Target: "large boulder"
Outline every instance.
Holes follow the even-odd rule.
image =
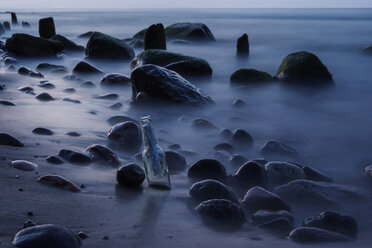
[[[88,57],[92,59],[106,59],[125,60],[123,61],[134,59],[135,54],[132,48],[123,41],[119,39],[110,36],[99,32],[92,33],[88,42],[86,48],[85,52]]]
[[[165,32],[163,24],[159,23],[160,24],[154,24],[149,27],[146,31],[144,38],[144,48],[145,50],[154,49],[161,49],[166,50],[166,39]]]
[[[215,38],[210,30],[205,24],[201,23],[176,23],[166,27],[165,31],[168,38],[173,39],[179,39],[191,41],[215,41]]]
[[[63,36],[59,34],[57,34],[50,38],[50,40],[51,40],[60,42],[63,46],[66,51],[75,52],[81,52],[85,50],[85,48],[84,47],[79,45]]]
[[[136,59],[131,62],[133,67],[142,65],[151,64],[161,66],[174,71],[178,73],[184,77],[197,77],[195,76],[210,77],[212,74],[212,68],[206,60],[197,57],[187,56],[182,54],[169,52],[163,50],[153,49],[151,50],[147,50],[137,55]]]
[[[233,84],[257,84],[262,83],[273,82],[274,78],[269,74],[265,72],[254,69],[239,69],[232,74],[230,78],[230,82]]]
[[[46,17],[48,18],[43,18],[39,20],[39,34],[41,38],[49,39],[55,35],[56,35],[56,33],[54,21],[53,17]]]
[[[43,38],[36,37],[26,34],[18,33],[12,35],[12,37],[6,40],[6,49],[11,52],[19,56],[32,57],[49,57],[54,56],[62,51],[63,51],[63,46],[60,42],[48,40]]]
[[[276,74],[279,80],[290,83],[305,84],[315,86],[324,86],[333,84],[333,79],[332,75],[327,68],[316,55],[305,51],[301,51],[294,53],[290,54],[285,57],[280,65],[278,70]]]
[[[117,147],[121,150],[125,151],[126,152],[136,152],[141,148],[142,142],[142,133],[138,125],[135,123],[131,121],[127,121],[125,122],[116,124],[109,130],[108,135],[108,139],[111,146]]]
[[[143,65],[133,70],[131,75],[133,94],[133,99],[136,99],[137,95],[141,93],[146,93],[151,98],[182,104],[197,105],[205,105],[213,103],[212,99],[206,95],[198,88],[192,84],[175,72],[155,65]]]

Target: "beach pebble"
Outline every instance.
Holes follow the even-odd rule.
[[[0,91],[1,91],[6,89],[6,85],[2,84],[0,84]]]
[[[107,164],[105,165],[110,165],[115,167],[120,165],[121,164],[116,154],[110,149],[105,146],[96,144],[94,144],[90,146],[85,150],[87,151],[93,162]]]
[[[40,101],[51,101],[55,100],[52,96],[45,92],[42,93],[36,96],[36,100],[37,99]]]
[[[49,39],[55,35],[56,35],[56,33],[54,21],[53,17],[47,17],[39,20],[39,33],[40,37],[47,39]]]
[[[47,156],[46,161],[48,161],[49,163],[56,164],[62,164],[64,163],[63,160],[56,156],[53,155],[48,157]]]
[[[87,234],[81,231],[77,233],[77,236],[82,239],[85,239],[89,237]]]
[[[129,121],[137,123],[137,121],[129,117],[125,116],[114,116],[107,119],[107,121],[108,123],[113,126],[113,125],[117,125],[116,124],[125,122]]]
[[[38,180],[39,182],[43,183],[48,184],[59,187],[62,187],[70,191],[75,192],[80,192],[81,190],[81,188],[72,182],[62,176],[49,174],[50,175],[45,175],[40,177]]]
[[[14,106],[16,105],[12,102],[7,100],[0,99],[0,103],[1,105],[10,106]]]
[[[218,161],[213,159],[201,159],[193,164],[188,170],[188,177],[198,179],[208,179],[225,180],[227,176],[226,170],[224,166]]]
[[[46,72],[50,72],[56,70],[67,70],[67,67],[61,65],[57,65],[48,63],[43,63],[39,64],[36,68],[37,71]]]
[[[123,104],[119,102],[115,103],[109,106],[110,109],[117,110],[123,107]]]
[[[356,238],[358,230],[358,225],[356,220],[352,217],[335,212],[331,211],[326,211],[317,215],[306,218],[303,222],[303,226],[310,227],[315,227],[325,229],[329,231],[335,232],[352,237],[352,238]]]
[[[71,40],[67,38],[66,37],[59,34],[57,34],[50,38],[50,40],[51,40],[59,42],[63,45],[65,51],[74,53],[79,52],[84,52],[85,48],[82,46],[77,44]]]
[[[1,133],[0,131],[0,145],[12,146],[19,147],[23,147],[24,145],[23,143],[16,138],[6,133]]]
[[[32,132],[36,134],[43,135],[52,135],[55,133],[49,129],[41,127],[38,127],[32,130]]]
[[[77,76],[73,74],[71,75],[67,75],[63,77],[64,80],[69,81],[75,81],[80,82],[83,80],[81,79]]]
[[[168,167],[170,173],[174,173],[178,172],[183,171],[186,169],[186,161],[185,157],[177,152],[173,151],[166,151],[165,154]]]
[[[4,64],[7,65],[14,65],[18,63],[18,60],[12,57],[9,57],[9,56],[4,59]]]
[[[230,77],[230,79],[231,85],[240,87],[248,85],[255,85],[266,84],[274,81],[274,79],[269,73],[251,68],[249,69],[243,69],[245,68],[235,71]]]
[[[11,162],[13,168],[14,168],[25,171],[34,171],[38,169],[38,165],[34,163],[24,160],[15,160]]]
[[[330,242],[347,242],[352,241],[352,239],[344,235],[333,232],[328,231],[324,229],[317,228],[311,227],[299,227],[295,229],[288,235],[290,239],[296,242],[303,243],[309,243]]]
[[[297,150],[285,144],[275,140],[270,140],[266,142],[261,149],[261,153],[270,155],[271,154],[277,154],[281,155],[294,156],[298,155],[298,154]]]
[[[90,81],[87,81],[82,83],[81,82],[80,86],[86,88],[93,88],[97,86],[92,82]]]
[[[72,137],[79,137],[82,135],[80,133],[72,131],[68,132],[65,134]]]
[[[294,225],[286,218],[278,218],[262,224],[261,224],[256,228],[268,230],[269,231],[274,232],[281,235],[286,236],[294,229]]]
[[[66,102],[71,102],[72,103],[79,104],[82,102],[80,100],[72,99],[68,97],[61,99]]]
[[[64,149],[60,150],[60,151],[58,155],[59,156],[67,161],[71,163],[80,164],[88,164],[92,162],[91,158],[88,156],[84,154],[70,150]]]
[[[63,90],[63,92],[71,94],[76,92],[77,91],[73,88],[67,88]]]
[[[242,201],[242,207],[252,213],[253,213],[259,210],[268,210],[275,211],[282,210],[291,211],[290,206],[283,200],[277,195],[274,194],[260,187],[257,186],[252,188],[247,192]]]
[[[18,69],[18,74],[22,75],[27,76],[38,78],[44,78],[44,77],[40,72],[36,72],[26,67],[23,66]]]
[[[285,184],[292,181],[299,179],[305,179],[305,174],[302,169],[298,166],[294,164],[285,162],[269,162],[264,166],[267,178],[270,185],[274,187]]]
[[[237,144],[245,146],[249,146],[253,144],[253,139],[249,133],[243,129],[236,129],[233,133],[232,138],[233,142],[237,143]]]
[[[280,218],[284,218],[288,219],[292,224],[294,222],[294,218],[291,214],[291,213],[285,210],[272,211],[268,210],[258,210],[251,217],[254,222],[260,224],[272,221],[273,220]]]
[[[131,85],[131,81],[130,77],[121,74],[115,73],[109,73],[111,74],[107,74],[101,79],[100,84],[100,85],[105,87],[106,86],[129,86]]]
[[[208,120],[200,118],[198,118],[191,121],[191,127],[198,130],[214,130],[218,129],[215,125],[208,121]]]
[[[95,67],[84,61],[81,61],[74,67],[73,72],[75,74],[83,75],[86,74],[103,74],[103,72],[99,69]]]
[[[253,161],[249,161],[242,165],[234,174],[232,179],[234,184],[241,187],[246,188],[246,190],[254,186],[266,187],[266,178],[264,170],[261,165]]]
[[[231,201],[224,199],[212,199],[210,200],[204,201],[198,205],[195,209],[197,211],[205,218],[210,219],[230,225],[240,225],[245,222],[245,218],[242,210],[239,205]]]
[[[233,134],[231,130],[229,129],[224,129],[219,132],[219,136],[225,139],[231,139]]]
[[[47,82],[41,81],[38,86],[45,89],[54,89],[55,87],[55,85],[49,82]]]
[[[243,100],[239,99],[238,99],[234,101],[232,105],[232,107],[237,108],[241,108],[245,106],[246,104]]]
[[[109,144],[115,146],[124,151],[129,152],[136,152],[141,148],[142,142],[142,133],[138,125],[134,122],[130,121],[126,121],[126,122],[115,124],[109,131],[107,135],[109,142]]]
[[[34,88],[33,88],[29,86],[21,86],[23,87],[19,87],[18,90],[24,92],[30,91],[34,91]]]
[[[216,145],[215,145],[213,149],[216,151],[225,151],[231,154],[232,152],[233,154],[234,149],[232,145],[228,143],[220,143]]]
[[[144,180],[146,176],[144,171],[139,165],[135,164],[126,164],[128,165],[121,166],[117,171],[117,180],[119,184],[129,187],[137,187],[141,185]]]
[[[92,97],[96,99],[109,100],[114,100],[119,98],[119,95],[114,93],[109,93],[111,94],[97,95],[96,95]]]
[[[168,148],[171,150],[175,150],[176,151],[181,149],[181,145],[179,144],[171,144],[173,145],[169,145]]]
[[[229,200],[238,204],[238,199],[234,192],[224,184],[215,180],[209,179],[197,182],[192,185],[189,191],[190,196],[200,201],[204,201],[212,199],[224,199]]]
[[[78,238],[74,233],[67,229],[67,228],[52,224],[46,224],[44,225],[38,225],[23,229],[16,234],[12,242],[16,247],[23,248],[78,248],[81,246],[80,240]]]

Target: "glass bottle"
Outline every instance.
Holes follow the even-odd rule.
[[[141,117],[141,123],[144,141],[144,149],[142,153],[142,158],[144,162],[145,169],[148,182],[150,186],[161,187],[170,189],[171,187],[170,179],[169,175],[168,166],[166,161],[166,157],[165,153],[161,147],[157,143],[154,132],[151,125],[151,120],[150,116]]]

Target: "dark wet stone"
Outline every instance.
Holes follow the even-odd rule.
[[[5,27],[4,27],[3,23],[0,23],[0,36],[2,36],[6,31]],[[1,45],[0,44],[0,48],[3,49]]]
[[[199,154],[194,151],[186,149],[181,149],[177,151],[179,152],[179,153],[185,156],[196,156]]]
[[[309,167],[307,166],[302,167],[302,168],[305,174],[307,180],[317,181],[322,182],[333,182],[333,179],[330,177],[319,171],[314,168]]]
[[[119,95],[114,93],[110,93],[112,94],[106,94],[102,95],[94,96],[95,99],[110,100],[114,100],[119,98]]]
[[[19,56],[34,57],[49,57],[54,56],[59,53],[63,50],[63,45],[59,42],[51,41],[46,39],[40,38],[25,34],[13,34],[11,38],[7,39],[6,43],[6,47],[8,51],[13,53]]]
[[[71,94],[76,92],[77,91],[73,88],[67,88],[63,90],[63,92]]]
[[[181,149],[181,145],[177,144],[171,144],[173,145],[169,145],[168,148],[171,150],[176,150],[176,151]]]
[[[117,180],[119,184],[129,187],[137,187],[141,185],[145,178],[145,173],[144,171],[139,165],[135,164],[130,164],[120,167],[117,171]]]
[[[23,92],[32,91],[34,91],[34,90],[32,87],[28,86],[22,86],[24,87],[20,87],[17,89]]]
[[[358,230],[358,225],[356,220],[352,217],[335,212],[330,211],[326,211],[321,213],[317,215],[306,218],[303,222],[303,226],[311,227],[315,227],[325,229],[329,231],[336,232],[354,238],[356,238]]]
[[[207,120],[200,118],[198,118],[191,121],[191,127],[200,130],[214,130],[219,129],[216,126]]]
[[[4,60],[4,64],[7,65],[13,65],[18,64],[18,60],[12,57],[6,57]]]
[[[18,232],[15,236],[12,242],[14,245],[20,248],[47,248],[51,247],[56,248],[79,248],[81,244],[80,241],[74,233],[67,229],[67,228],[51,224],[44,225],[39,225],[26,228]]]
[[[225,180],[227,176],[226,170],[224,166],[219,162],[217,160],[211,159],[202,159],[191,165],[191,166],[188,170],[188,177],[199,179],[208,179]]]
[[[39,20],[39,34],[41,38],[49,39],[53,37],[56,33],[53,17],[46,17],[48,18],[43,18]]]
[[[8,71],[13,72],[17,71],[16,67],[14,65],[10,65],[7,69]]]
[[[241,165],[247,162],[248,160],[249,159],[241,155],[236,154],[229,156],[229,161],[232,165],[236,166]]]
[[[27,220],[24,222],[23,229],[35,226],[37,226],[37,224],[31,220]]]
[[[240,145],[249,146],[253,144],[253,139],[249,133],[243,129],[237,129],[233,132],[232,139],[235,143],[236,143]]]
[[[12,167],[20,170],[27,171],[34,171],[38,169],[38,165],[34,163],[24,160],[15,160],[11,162]]]
[[[117,110],[123,107],[123,104],[119,102],[115,103],[109,106],[110,109]]]
[[[41,183],[52,185],[58,187],[64,188],[72,192],[80,192],[81,190],[81,188],[67,179],[61,176],[53,174],[48,174],[50,175],[45,175],[40,177],[38,180]]]
[[[229,200],[238,204],[238,199],[234,192],[224,184],[215,180],[209,179],[197,182],[192,185],[189,192],[190,196],[200,201],[204,201],[212,199],[224,199]]]
[[[255,158],[257,159],[253,159],[252,161],[257,163],[263,166],[268,163],[268,161],[262,158]]]
[[[59,156],[67,161],[71,163],[80,164],[88,164],[92,162],[91,158],[88,156],[84,154],[70,150],[64,149],[60,150],[60,151],[58,155]]]
[[[62,69],[56,69],[49,72],[52,74],[67,74],[68,72],[68,70],[66,69],[60,68]]]
[[[230,82],[233,84],[257,84],[270,82],[274,81],[274,78],[269,74],[265,72],[254,69],[239,69],[232,74],[230,78]]]
[[[78,82],[82,81],[78,76],[74,75],[67,75],[63,77],[64,80],[71,81],[80,81]]]
[[[59,34],[57,34],[50,38],[50,40],[52,40],[60,42],[63,46],[66,51],[73,52],[81,52],[85,51],[85,49],[84,47],[79,45],[63,36]]]
[[[266,179],[264,170],[261,165],[255,162],[251,161],[249,161],[242,165],[235,173],[232,179],[235,185],[249,189],[250,188],[254,186],[266,187]]]
[[[21,142],[17,139],[9,134],[0,132],[0,145],[13,146],[18,147],[22,147],[24,146],[22,142]]]
[[[55,164],[62,164],[64,163],[63,160],[62,161],[59,157],[55,156],[52,155],[52,156],[47,157],[46,160],[47,161],[50,163]]]
[[[91,158],[93,162],[106,164],[107,165],[115,166],[115,167],[120,165],[121,164],[116,154],[110,149],[105,146],[96,144],[89,146],[86,150]]]
[[[301,179],[305,179],[305,174],[301,168],[294,164],[285,162],[270,162],[265,165],[265,170],[268,181],[270,185],[274,187],[277,186],[282,185],[295,180]]]
[[[261,224],[266,223],[279,218],[286,218],[291,223],[295,222],[294,221],[294,217],[288,211],[284,210],[273,211],[265,210],[257,210],[252,216],[252,220],[256,223]]]
[[[296,242],[303,243],[310,243],[329,242],[348,242],[353,240],[344,235],[318,228],[310,227],[299,227],[292,231],[289,235],[290,239]]]
[[[142,133],[138,125],[134,122],[130,121],[126,121],[126,122],[119,123],[113,126],[109,131],[107,136],[109,141],[110,145],[117,146],[118,149],[128,152],[136,152],[141,148],[142,142]]]
[[[77,236],[82,239],[85,239],[89,237],[88,235],[81,231],[77,233]]]
[[[27,28],[31,28],[31,27],[30,23],[26,21],[22,21],[22,27]]]
[[[234,101],[232,105],[234,108],[241,108],[245,106],[246,104],[243,100],[239,99],[238,99]]]
[[[0,99],[0,105],[11,106],[16,106],[14,103],[7,100]]]
[[[33,130],[32,132],[36,134],[45,135],[52,135],[55,133],[49,129],[41,127],[38,127],[34,129]]]
[[[67,68],[65,66],[52,64],[48,63],[42,63],[40,64],[36,67],[37,72],[38,71],[45,72],[50,72],[58,69],[62,69],[67,70]]]
[[[71,131],[72,132],[67,132],[66,135],[73,137],[80,137],[81,135],[81,134],[77,132]]]
[[[64,98],[61,100],[68,102],[79,104],[81,103],[81,101],[74,99],[68,98]]]
[[[225,151],[231,154],[232,152],[233,154],[234,149],[232,145],[228,143],[220,143],[214,146],[214,148],[215,151]]]
[[[44,77],[40,72],[36,72],[26,67],[23,66],[18,69],[18,74],[22,75],[27,76],[38,78],[44,78]]]
[[[152,25],[146,30],[144,38],[144,50],[155,49],[161,49],[166,50],[166,41],[165,30],[163,24],[159,23],[160,24],[154,24]]]
[[[245,218],[243,212],[240,207],[240,206],[231,201],[223,199],[212,199],[210,200],[204,201],[197,206],[195,210],[199,212],[203,217],[212,219],[226,224],[233,225],[240,225],[245,222]]]
[[[176,23],[166,27],[165,31],[168,39],[179,39],[196,42],[197,41],[201,42],[202,41],[215,41],[215,38],[210,30],[205,24],[201,23]]]
[[[283,210],[290,211],[290,206],[285,202],[279,196],[272,193],[260,187],[257,187],[257,186],[252,188],[247,192],[242,201],[242,207],[247,210],[251,213],[253,213],[259,210],[269,210],[274,211]]]
[[[75,74],[83,75],[86,74],[102,74],[103,72],[97,68],[84,61],[81,61],[74,67],[73,72]]]
[[[247,57],[249,54],[249,43],[248,36],[246,33],[237,39],[237,49],[236,53],[238,57]]]
[[[10,13],[11,15],[12,25],[18,25],[18,21],[16,13],[12,12]]]
[[[42,88],[49,89],[54,89],[55,87],[55,85],[51,83],[47,82],[43,83],[39,83],[39,85],[38,86]]]
[[[174,173],[178,172],[183,171],[186,169],[186,161],[185,157],[178,153],[173,151],[167,151],[165,152],[166,156],[166,159],[168,167],[170,173]]]
[[[102,79],[100,83],[101,86],[131,86],[131,81],[130,77],[117,73],[109,73],[111,74],[106,74]]]
[[[9,31],[11,29],[10,24],[8,21],[4,21],[3,24],[6,31]]]
[[[280,234],[281,235],[287,236],[294,228],[294,225],[286,218],[279,218],[262,224],[256,227],[262,229],[263,229]]]
[[[227,129],[224,129],[220,131],[219,134],[222,138],[229,139],[231,139],[233,134],[231,130]]]
[[[276,155],[274,154],[280,155],[293,156],[297,156],[298,154],[297,150],[287,145],[275,140],[270,140],[266,142],[261,149],[261,153],[266,154],[271,154]]]
[[[107,121],[111,126],[112,124],[112,126],[117,124],[120,123],[129,121],[137,123],[137,121],[129,117],[123,116],[112,116],[114,117],[110,117]]]
[[[91,35],[86,47],[85,53],[89,58],[94,59],[105,59],[126,60],[130,60],[134,58],[135,54],[132,48],[124,42],[119,39],[110,36],[102,33],[97,32],[93,32]]]
[[[92,82],[90,81],[87,81],[82,83],[81,82],[80,86],[86,88],[93,88],[97,86]]]
[[[315,203],[319,206],[324,206],[335,205],[342,202],[344,200],[358,200],[358,201],[362,200],[366,198],[365,192],[355,187],[323,182],[317,182],[306,180],[296,180],[275,188],[275,192],[284,199],[291,202],[306,205]]]
[[[333,85],[333,81],[332,74],[328,71],[327,67],[323,64],[317,56],[311,53],[304,51],[293,53],[286,56],[283,60],[276,74],[279,80],[289,83],[300,85],[302,84],[314,86],[322,86]]]
[[[90,38],[91,36],[94,32],[95,31],[89,31],[87,32],[82,34],[77,37],[79,38]]]
[[[40,101],[51,101],[55,100],[52,96],[45,92],[42,93],[36,96],[36,100],[37,99]]]

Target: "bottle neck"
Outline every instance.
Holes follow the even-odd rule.
[[[151,123],[147,122],[148,123],[144,123],[142,127],[143,127],[144,142],[146,147],[156,148],[155,147],[157,146],[157,142],[152,128],[151,125]]]

